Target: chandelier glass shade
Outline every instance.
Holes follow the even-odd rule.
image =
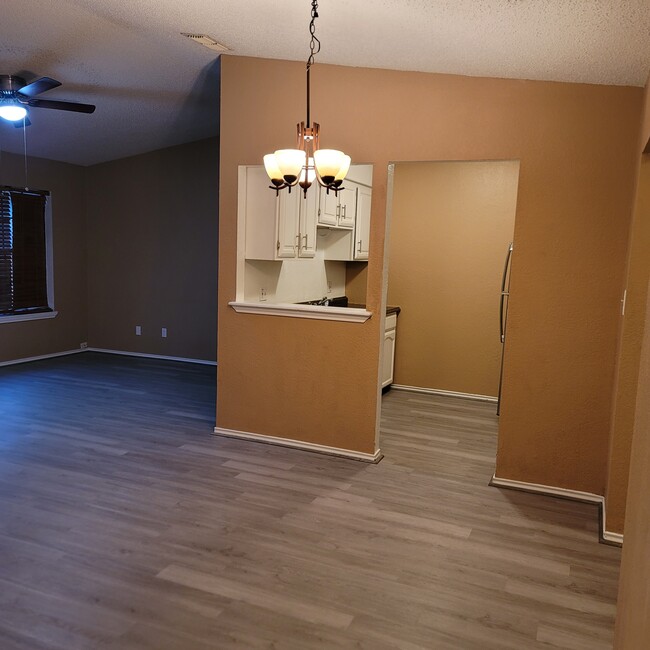
[[[296,149],[281,149],[264,156],[264,167],[273,185],[269,186],[277,192],[286,188],[290,192],[292,187],[299,185],[306,196],[308,188],[316,181],[328,191],[333,190],[336,194],[341,188],[352,159],[341,151],[333,149],[319,149],[320,127],[318,123],[310,123],[310,69],[314,62],[314,55],[320,51],[320,41],[315,35],[315,20],[318,16],[318,0],[312,0],[312,7],[310,27],[310,55],[306,65],[307,85],[307,120],[297,125]]]

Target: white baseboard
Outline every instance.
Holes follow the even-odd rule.
[[[86,352],[94,352],[118,355],[165,360],[198,364],[203,365],[216,366],[218,362],[206,360],[142,353],[87,347],[71,350],[24,358],[0,362],[0,367],[31,362]]]
[[[329,455],[341,457],[371,463],[377,463],[384,457],[379,449],[373,454],[301,441],[273,436],[215,427],[214,434],[220,436],[287,447]]]
[[[606,542],[610,543],[617,546],[623,546],[624,536],[623,534],[616,533],[602,529],[601,533],[602,539]],[[605,511],[603,505],[603,517]]]
[[[218,362],[192,358],[187,358],[170,356],[136,352],[122,351],[109,349],[95,348],[88,347],[85,351],[127,356],[164,360],[191,363],[203,365],[216,366]]]
[[[391,384],[391,388],[397,390],[435,395],[456,397],[471,400],[495,403],[497,402],[497,397],[482,395],[443,390],[395,384]]]
[[[0,367],[25,363],[70,355],[85,352],[85,349],[75,349],[71,350],[24,358],[0,362]]]
[[[563,488],[508,479],[500,478],[494,475],[490,481],[490,485],[501,488],[505,488],[562,498],[570,500],[595,504],[599,506],[600,516],[600,533],[601,541],[616,545],[622,546],[624,535],[606,530],[606,516],[605,499],[602,495]]]

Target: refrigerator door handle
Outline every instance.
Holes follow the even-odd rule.
[[[505,261],[501,288],[499,312],[500,338],[501,343],[504,343],[505,339],[505,333],[504,310],[505,300],[509,295],[509,287],[507,287],[508,271],[513,249],[513,245],[512,241],[509,245]]]

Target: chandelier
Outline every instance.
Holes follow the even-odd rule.
[[[310,54],[306,66],[307,109],[305,122],[297,124],[297,144],[295,149],[282,149],[264,156],[264,166],[272,184],[270,188],[276,191],[276,195],[283,189],[287,188],[290,193],[292,187],[299,185],[303,189],[305,198],[308,189],[315,180],[328,191],[333,190],[336,195],[341,188],[352,159],[340,150],[320,149],[319,145],[320,127],[318,123],[310,121],[310,71],[315,55],[320,51],[321,43],[315,35],[315,20],[318,16],[318,0],[312,0],[311,20],[309,26],[310,36]]]

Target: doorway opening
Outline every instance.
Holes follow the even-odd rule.
[[[426,439],[427,421],[434,417],[437,408],[449,411],[446,416],[452,433],[463,426],[463,418],[470,428],[476,424],[473,418],[479,412],[486,417],[493,432],[488,443],[496,454],[497,400],[500,390],[501,365],[506,342],[508,290],[510,276],[508,260],[517,258],[513,248],[519,169],[519,160],[500,161],[396,162],[389,177],[389,219],[387,305],[400,307],[394,338],[394,361],[390,396],[384,396],[384,402],[401,400],[414,406],[413,411],[424,410],[421,421],[416,417],[412,424],[417,432]],[[453,423],[450,414],[467,412]],[[386,442],[382,433],[382,448],[386,453]]]

